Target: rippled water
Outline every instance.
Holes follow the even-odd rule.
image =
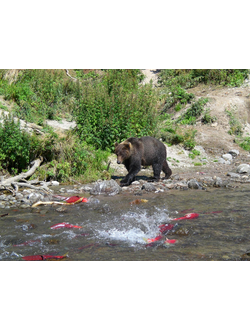
[[[248,198],[250,190],[247,185],[237,190],[215,189],[208,191],[199,190],[173,191],[158,194],[152,193],[135,196],[125,193],[115,196],[99,196],[91,203],[83,203],[64,207],[64,212],[59,211],[59,206],[41,206],[34,209],[17,209],[1,210],[0,215],[8,212],[8,216],[0,217],[0,260],[22,260],[22,256],[41,255],[66,255],[65,260],[171,260],[237,260],[248,259],[247,253],[250,249],[249,203]],[[199,217],[192,220],[183,220],[172,222],[175,226],[163,239],[151,244],[146,244],[145,239],[156,237],[159,233],[159,224],[171,222],[172,218],[182,217],[186,213],[191,212],[199,213]],[[68,222],[75,225],[82,226],[82,228],[69,228],[51,229],[50,226],[62,222]],[[133,205],[129,204],[137,198],[148,199],[147,203]],[[174,244],[164,244],[166,238],[177,240]]]

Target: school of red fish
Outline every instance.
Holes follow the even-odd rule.
[[[174,228],[174,224],[169,223],[159,225],[159,235],[153,238],[144,239],[148,244],[145,246],[152,246],[156,242],[165,239],[164,244],[168,245],[177,243],[177,239],[169,239],[163,235],[165,235]],[[52,260],[61,260],[67,257],[67,255],[33,255],[29,256],[23,256],[22,259],[28,261]],[[88,202],[87,198],[76,196],[66,197],[58,195],[54,195],[52,196],[62,200],[67,204],[73,204],[81,200],[81,202]],[[71,228],[75,228],[79,229],[83,226],[74,225],[66,222],[62,222],[51,226],[50,229]],[[169,220],[172,221],[189,220],[194,219],[199,217],[199,213],[187,213],[182,217],[171,219]],[[13,245],[15,246],[24,246],[28,245],[29,246],[42,241],[38,239],[39,240],[32,240],[18,244]],[[207,212],[210,213],[219,213],[222,211],[216,211],[214,212]],[[183,213],[189,210],[184,210],[179,213]],[[79,249],[85,248],[86,246],[83,247]],[[191,212],[194,209],[190,209]],[[88,248],[91,245],[87,245]]]

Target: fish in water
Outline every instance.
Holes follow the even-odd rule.
[[[66,228],[82,228],[82,226],[73,225],[68,223],[62,222],[63,223],[59,223],[54,225],[49,228],[53,229]]]
[[[166,239],[164,243],[164,244],[168,244],[166,245],[171,244],[172,244],[176,243],[176,239]]]
[[[73,205],[82,202],[88,202],[88,199],[83,197],[73,196],[72,197],[66,198],[67,199],[62,202],[54,201],[48,201],[42,202],[44,201],[39,201],[33,204],[32,207],[32,208],[36,207],[40,205],[51,205],[55,204],[60,205]],[[57,194],[56,196],[58,196]]]
[[[163,224],[159,226],[160,230],[161,233],[163,234],[171,230],[172,228],[173,230],[174,225],[172,224]]]
[[[185,220],[192,219],[199,217],[199,214],[197,213],[189,213],[184,216],[179,218],[177,218],[171,219],[171,221]]]
[[[199,217],[199,214],[197,213],[188,213],[183,217],[171,219],[171,221],[185,220],[192,219]],[[163,234],[170,230],[174,227],[172,224],[163,224],[159,226],[160,230],[161,233]],[[162,234],[154,238],[150,239],[145,239],[147,243],[152,243],[157,241],[163,238]],[[165,243],[167,243],[171,244],[175,243],[174,240],[169,240],[169,242],[168,243],[166,239]]]
[[[23,246],[27,246],[28,245],[29,246],[34,244],[35,243],[39,243],[42,241],[39,239],[35,240],[31,240],[18,244],[13,245],[13,246],[18,247]]]
[[[147,239],[145,238],[144,240],[148,243],[152,243],[160,240],[164,237],[161,235],[156,236],[155,238],[151,238]]]
[[[82,200],[80,201],[84,202],[88,202],[88,199],[87,198],[83,198],[78,196],[74,196],[68,197],[57,195],[53,195],[53,197],[63,200],[67,203],[74,203],[82,198]]]
[[[48,255],[33,255],[31,256],[25,256],[21,258],[24,260],[28,261],[32,261],[49,260],[59,260],[63,259],[67,257],[67,255],[60,256]]]

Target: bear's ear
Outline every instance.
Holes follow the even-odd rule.
[[[117,141],[116,143],[115,141],[115,147],[119,146],[118,145]]]
[[[132,144],[129,142],[123,144],[126,148],[126,149],[130,150],[132,148]]]

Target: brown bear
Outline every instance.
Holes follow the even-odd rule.
[[[123,142],[119,144],[115,142],[115,152],[117,156],[117,164],[122,164],[123,163],[128,171],[128,173],[122,181],[121,179],[121,186],[127,186],[131,184],[135,179],[136,174],[140,171],[141,165],[146,166],[152,165],[154,174],[153,181],[158,181],[160,178],[160,174],[162,170],[165,174],[165,178],[169,178],[171,176],[172,172],[167,163],[166,158],[167,154],[165,145],[161,142],[153,137],[147,136],[146,137],[136,138],[132,137]]]

